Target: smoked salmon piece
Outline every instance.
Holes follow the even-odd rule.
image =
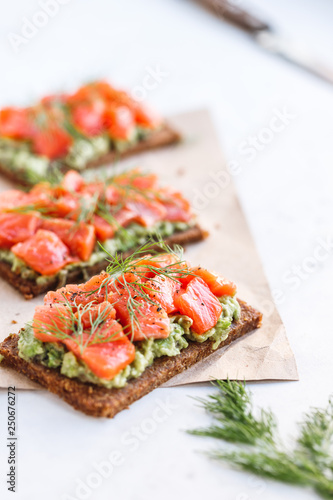
[[[80,359],[81,359],[96,376],[108,380],[112,378],[135,359],[135,348],[125,335],[121,326],[115,319],[115,311],[108,301],[85,310],[78,321],[79,312],[73,313],[71,308],[62,304],[36,306],[33,322],[34,336],[43,342],[61,342]],[[85,329],[82,333],[75,332],[78,324]]]
[[[45,218],[41,220],[41,228],[55,233],[69,248],[72,255],[79,257],[82,261],[88,261],[94,249],[96,241],[95,230],[92,225],[82,222],[78,223],[69,220],[57,218]]]
[[[104,302],[106,299],[107,292],[110,287],[108,285],[110,281],[106,272],[93,277],[85,283],[80,285],[70,284],[55,291],[49,291],[44,298],[44,304],[69,303],[75,312],[77,306],[81,305],[85,306],[89,303],[98,304]]]
[[[93,226],[94,226],[97,239],[102,242],[113,237],[117,228],[116,224],[112,225],[106,220],[102,217],[98,215],[94,215],[92,221]]]
[[[208,286],[201,278],[196,277],[191,280],[185,289],[182,289],[176,292],[174,299],[175,305],[180,313],[189,317],[193,320],[192,329],[198,334],[203,334],[215,326],[222,312],[222,306],[216,297],[210,290]]]
[[[157,197],[163,205],[166,211],[165,220],[172,222],[189,222],[193,216],[189,202],[183,197],[181,193],[172,191],[167,188],[163,188],[158,191]]]
[[[135,356],[135,346],[130,342],[126,336],[118,340],[108,342],[96,343],[89,342],[90,333],[83,333],[82,338],[83,343],[87,342],[87,344],[82,350],[80,347],[80,340],[70,339],[65,339],[63,342],[69,350],[73,352],[77,358],[82,360],[97,377],[107,380],[113,379],[117,374],[134,360]],[[113,320],[113,327],[122,329],[117,322]]]
[[[157,201],[153,201],[143,197],[144,196],[136,196],[135,198],[127,200],[125,203],[125,207],[136,214],[136,221],[140,224],[146,227],[152,226],[165,218],[167,212],[163,205]]]
[[[85,184],[85,182],[82,176],[77,172],[73,170],[69,170],[64,176],[60,184],[57,192],[60,193],[71,193],[78,192],[82,189]]]
[[[40,229],[31,237],[25,241],[18,243],[11,248],[12,252],[34,270],[43,275],[51,275],[56,273],[68,264],[78,262],[78,259],[71,257],[68,248],[55,233]]]
[[[30,196],[26,193],[22,191],[13,189],[14,190],[3,191],[5,192],[0,193],[0,210],[4,210],[14,208],[16,208],[29,205],[30,201]]]
[[[195,276],[202,278],[205,283],[206,283],[213,294],[219,297],[225,295],[234,296],[236,292],[236,285],[232,282],[223,277],[218,275],[215,273],[204,268],[199,266],[190,269],[191,274],[188,275],[181,278],[181,282],[185,285],[189,283]]]
[[[154,277],[159,271],[157,270],[164,268],[164,272],[169,273],[173,277],[179,278],[188,269],[188,265],[186,261],[181,261],[176,255],[167,253],[162,253],[155,256],[150,255],[152,254],[145,255],[133,261],[134,265],[131,270],[141,276],[144,276],[150,278]]]
[[[0,216],[0,248],[5,248],[9,249],[15,244],[26,240],[35,234],[40,222],[40,218],[34,214],[6,213],[2,213]]]
[[[71,328],[72,324],[71,317],[71,312],[69,308],[61,304],[57,304],[53,306],[45,305],[36,307],[33,322],[33,326],[34,336],[42,342],[61,342],[61,336],[71,335]]]
[[[159,339],[168,337],[170,332],[170,320],[165,310],[158,304],[153,304],[142,298],[136,293],[135,289],[130,289],[130,292],[126,290],[113,294],[109,299],[116,311],[117,317],[123,326],[125,333],[128,334],[131,341],[135,341],[144,340],[148,338],[152,338]],[[130,294],[133,307],[135,308],[135,314],[133,315],[131,306],[129,302]]]
[[[177,311],[177,308],[175,304],[174,299],[175,295],[182,285],[174,279],[159,274],[147,281],[147,287],[145,291],[151,298],[153,301],[158,302],[167,313],[171,314]]]
[[[95,330],[99,332],[106,325],[108,321],[115,319],[116,315],[116,311],[109,302],[105,301],[99,304],[93,305],[80,311],[75,311],[75,317],[80,319],[81,324],[85,330],[94,326]]]

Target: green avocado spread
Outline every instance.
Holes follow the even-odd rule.
[[[18,343],[20,357],[28,361],[34,360],[50,368],[58,368],[62,374],[70,378],[76,378],[80,380],[109,388],[119,388],[124,387],[128,380],[139,377],[147,367],[153,363],[154,359],[163,356],[175,356],[188,346],[188,341],[204,342],[209,339],[213,342],[213,348],[216,349],[228,336],[233,320],[237,321],[240,316],[240,306],[235,297],[224,296],[219,299],[222,305],[222,312],[216,326],[202,335],[197,335],[191,330],[192,320],[186,316],[178,315],[170,317],[170,335],[165,339],[149,339],[136,343],[135,348],[136,352],[134,361],[119,373],[111,380],[102,379],[93,374],[89,368],[71,352],[67,351],[61,343],[44,343],[35,338],[31,325],[26,325],[25,329],[21,331]]]
[[[60,163],[56,161],[52,161],[48,158],[44,156],[38,155],[32,152],[28,141],[19,141],[7,138],[0,137],[0,162],[2,167],[13,173],[23,179],[30,184],[34,184],[38,182],[48,180],[53,171],[60,167]],[[67,155],[60,161],[69,167],[79,171],[84,170],[88,163],[98,159],[103,156],[111,150],[120,153],[144,139],[150,131],[137,126],[129,140],[112,140],[105,134],[92,137],[79,136],[75,137]]]
[[[28,142],[22,141],[17,141],[5,138],[0,138],[0,162],[3,168],[21,177],[26,181],[32,184],[42,180],[45,180],[47,176],[50,164],[50,160],[46,157],[33,154],[30,149]]]
[[[109,256],[115,255],[118,252],[124,252],[141,245],[145,243],[149,237],[153,237],[159,234],[164,238],[169,236],[178,231],[184,231],[189,228],[191,224],[180,222],[175,222],[162,221],[151,227],[144,227],[138,224],[134,223],[125,228],[121,228],[114,237],[102,243]],[[9,250],[5,249],[0,249],[0,260],[11,264],[13,272],[20,274],[22,278],[36,281],[37,284],[41,285],[45,283],[49,280],[53,280],[56,275],[42,276],[29,267]],[[67,274],[74,269],[80,268],[83,272],[85,279],[89,279],[89,275],[85,270],[93,265],[106,259],[107,255],[99,245],[97,244],[89,260],[75,264],[68,265],[57,273],[58,287],[66,285]]]

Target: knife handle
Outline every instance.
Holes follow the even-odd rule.
[[[223,18],[228,21],[236,25],[247,32],[253,34],[266,30],[271,30],[271,27],[265,22],[256,17],[242,9],[233,3],[227,0],[197,0],[218,16]]]

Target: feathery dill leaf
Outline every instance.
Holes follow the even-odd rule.
[[[45,207],[41,207],[36,204],[30,204],[13,207],[2,209],[3,214],[4,213],[9,213],[28,214],[37,211],[42,214],[46,214],[48,211]]]
[[[197,399],[206,410],[214,417],[215,421],[211,427],[187,431],[191,434],[215,438],[229,443],[229,448],[221,448],[209,454],[212,458],[226,462],[239,469],[256,474],[260,476],[295,485],[312,487],[322,498],[333,498],[333,402],[331,398],[326,409],[313,408],[309,411],[299,425],[300,432],[293,449],[286,447],[282,442],[278,433],[275,416],[269,411],[262,409],[254,411],[252,402],[251,393],[246,390],[245,383],[227,380],[223,381],[219,380],[216,385],[219,391],[205,398]]]
[[[35,321],[35,326],[43,333],[48,333],[62,340],[68,338],[74,339],[80,347],[81,351],[85,348],[87,344],[108,342],[112,340],[113,335],[105,337],[105,333],[100,333],[105,320],[104,315],[105,311],[99,311],[95,320],[91,317],[91,329],[89,339],[84,340],[82,319],[83,315],[89,314],[92,307],[98,306],[94,299],[94,294],[103,294],[107,301],[110,284],[112,290],[120,292],[118,300],[121,300],[121,294],[126,293],[126,305],[130,321],[130,325],[122,329],[131,341],[136,330],[142,332],[140,318],[146,314],[144,303],[159,307],[159,302],[153,300],[149,292],[157,292],[151,286],[156,276],[163,276],[179,283],[179,277],[192,274],[189,269],[179,267],[183,262],[183,249],[179,246],[172,248],[160,239],[150,239],[133,252],[131,256],[124,257],[122,253],[117,253],[113,256],[109,254],[109,264],[99,286],[88,291],[81,291],[87,298],[91,297],[91,301],[84,305],[69,301],[63,293],[64,304],[69,312],[69,318],[61,318],[60,325],[55,321],[45,327]],[[171,254],[174,258],[172,263],[159,268],[156,267],[156,261],[161,251]],[[140,279],[145,276],[148,270],[154,275],[148,281]],[[124,277],[127,273],[132,274],[132,281],[127,281]],[[140,260],[144,255],[144,265],[140,267]],[[102,249],[107,253],[106,249],[99,243]],[[117,297],[115,297],[113,304],[117,301]],[[65,333],[70,329],[70,335]],[[58,315],[61,317],[61,310]]]
[[[149,271],[154,275],[149,281],[154,284],[154,276],[162,276],[178,282],[180,277],[192,274],[189,269],[179,267],[184,264],[182,247],[176,245],[172,248],[163,241],[161,237],[149,239],[139,247],[129,257],[124,257],[122,253],[117,253],[114,255],[109,254],[105,248],[99,243],[100,246],[105,253],[109,255],[109,264],[106,270],[107,276],[102,282],[98,288],[87,292],[88,296],[102,291],[103,287],[107,291],[108,285],[112,283],[116,290],[120,290],[126,294],[127,300],[126,305],[130,320],[130,326],[124,329],[127,335],[131,338],[136,330],[142,332],[140,321],[140,317],[144,316],[145,312],[142,308],[144,302],[160,307],[158,301],[154,301],[148,292],[153,291],[150,287],[149,282],[140,280]],[[156,263],[158,255],[162,252],[169,254],[174,257],[174,262],[163,267],[157,268]],[[137,277],[132,281],[128,281],[123,277],[128,273],[132,274]],[[144,265],[140,267],[140,259],[144,256]]]
[[[258,439],[265,439],[269,442],[273,440],[273,435],[276,425],[275,419],[271,412],[262,410],[257,418],[253,415],[252,402],[244,384],[234,381],[226,380],[228,381],[217,381],[218,393],[210,395],[206,400],[202,399],[198,399],[207,411],[214,415],[218,423],[207,428],[190,431],[193,434],[212,437],[235,443],[255,444]]]
[[[147,242],[141,245],[128,257],[123,257],[122,253],[117,253],[112,255],[99,243],[104,252],[109,255],[109,264],[106,270],[110,277],[117,277],[118,275],[122,275],[128,272],[134,272],[139,275],[142,271],[138,267],[138,261],[141,257],[145,256],[145,267],[157,274],[164,274],[169,277],[182,272],[188,274],[190,273],[186,270],[178,269],[176,266],[183,263],[183,249],[178,245],[176,245],[172,248],[164,242],[161,237],[155,239],[151,238],[147,239]],[[175,256],[176,261],[162,268],[157,268],[153,266],[154,260],[156,263],[156,256],[162,252]],[[152,260],[152,266],[149,265],[149,260]],[[149,253],[151,257],[146,257]]]
[[[70,219],[75,218],[75,227],[79,226],[81,222],[90,223],[96,210],[98,199],[98,193],[96,193],[90,198],[83,196],[77,196],[78,206],[75,210],[71,212],[65,217]]]
[[[305,415],[304,420],[300,427],[300,435],[297,440],[298,450],[305,455],[320,467],[328,467],[333,473],[333,398],[330,398],[326,409],[315,408],[311,408],[309,412]]]
[[[34,319],[32,325],[39,333],[46,334],[50,334],[60,340],[69,339],[77,344],[80,349],[81,355],[87,346],[109,342],[117,338],[118,332],[107,335],[103,328],[110,314],[110,309],[106,308],[103,309],[94,301],[84,305],[82,304],[70,303],[63,293],[64,302],[57,304],[53,306],[59,313],[57,321],[53,320],[46,325],[42,322]],[[89,314],[90,326],[89,331],[84,326],[83,317]],[[64,316],[62,312],[59,308],[60,305],[65,305],[68,315]],[[84,334],[90,334],[85,336]]]

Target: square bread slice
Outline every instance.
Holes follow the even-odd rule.
[[[119,160],[141,153],[178,143],[181,141],[181,135],[167,123],[166,122],[157,130],[152,132],[145,138],[133,145],[131,145],[123,151],[119,152],[112,150],[101,156],[95,160],[88,162],[84,169],[79,171],[81,173],[86,170],[97,168],[106,165],[114,163],[116,165]],[[25,174],[24,170],[11,169],[11,168],[0,163],[0,174],[6,177],[13,182],[22,186],[30,186],[33,184]],[[68,165],[64,162],[60,162],[58,167],[61,172],[64,173],[73,168]]]
[[[59,370],[48,368],[36,362],[28,362],[19,357],[17,344],[19,336],[14,334],[5,339],[0,345],[0,353],[4,358],[0,365],[12,368],[30,378],[61,398],[76,409],[92,416],[112,418],[121,411],[128,408],[131,404],[178,374],[211,355],[214,351],[212,347],[214,341],[208,340],[202,343],[190,342],[188,347],[182,350],[180,354],[172,357],[164,356],[156,359],[151,366],[147,368],[139,378],[130,380],[122,389],[108,389],[92,384],[84,383],[76,379],[71,379],[61,374]],[[261,326],[262,314],[244,302],[239,300],[241,308],[241,318],[232,324],[228,338],[219,345],[218,350]]]
[[[20,275],[12,271],[11,264],[0,260],[0,276],[3,278],[21,293],[27,299],[31,299],[36,296],[43,294],[50,290],[54,290],[67,284],[79,283],[99,273],[107,267],[109,261],[105,260],[101,261],[89,267],[81,268],[76,268],[69,272],[65,280],[57,275],[40,285],[34,280],[24,278]],[[207,233],[198,224],[183,231],[179,231],[164,239],[164,242],[171,247],[175,245],[180,245],[184,247],[188,244],[200,241],[207,237]],[[123,253],[123,257],[127,257],[135,251],[135,248]],[[155,250],[158,250],[158,245]]]

